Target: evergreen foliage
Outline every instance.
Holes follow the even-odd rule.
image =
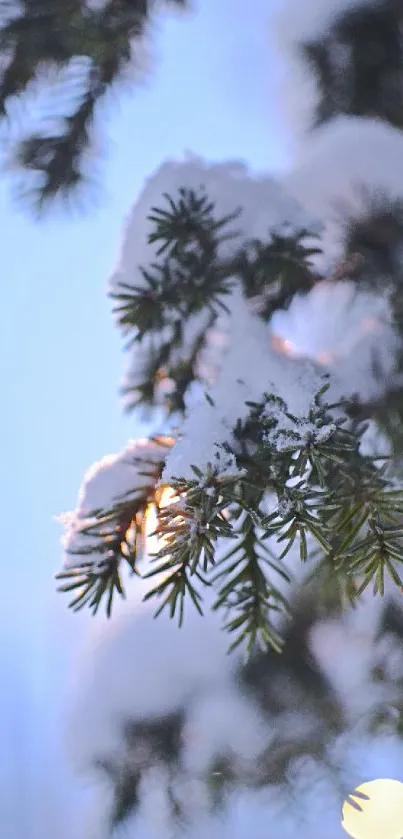
[[[221,475],[221,457],[204,473],[194,464],[194,481],[178,479],[171,484],[177,499],[159,511],[157,532],[162,545],[147,576],[163,576],[146,596],[162,598],[158,613],[166,606],[182,623],[185,598],[190,597],[197,609],[202,610],[200,587],[221,581],[215,608],[222,608],[228,614],[227,627],[235,639],[231,648],[246,640],[248,649],[273,647],[281,650],[281,640],[270,621],[270,612],[289,608],[275,582],[276,574],[287,578],[287,570],[282,561],[297,542],[302,563],[307,561],[309,551],[319,549],[319,569],[338,579],[341,601],[354,600],[370,584],[383,595],[386,575],[402,588],[399,566],[403,561],[403,490],[396,489],[394,473],[388,458],[381,467],[378,459],[360,454],[360,443],[366,424],[347,420],[354,407],[326,403],[327,384],[315,396],[307,417],[293,416],[275,393],[264,394],[261,404],[251,404],[248,421],[233,424],[237,445],[221,453],[234,466]],[[194,315],[206,310],[212,323],[238,278],[246,298],[262,299],[260,315],[264,319],[291,300],[296,291],[310,289],[319,278],[309,268],[309,257],[319,249],[304,245],[309,231],[298,231],[292,235],[275,234],[267,243],[253,242],[240,247],[232,260],[220,262],[219,248],[227,239],[227,218],[215,220],[213,207],[204,194],[183,190],[176,197],[165,196],[169,209],[153,210],[150,219],[155,225],[149,241],[158,243],[159,262],[149,270],[143,269],[144,288],[124,287],[114,300],[121,328],[130,336],[129,347],[151,333],[170,332],[171,337],[159,348],[136,395],[136,402],[153,404],[156,384],[163,374],[174,383],[167,397],[167,414],[183,410],[187,386],[197,378],[195,363],[206,336],[206,329],[195,335],[193,351],[180,358],[182,326]],[[89,529],[95,541],[88,549],[89,554],[101,554],[103,560],[62,573],[74,579],[62,590],[82,589],[72,605],[81,606],[89,601],[96,608],[107,593],[109,614],[113,586],[119,589],[118,562],[126,558],[137,571],[142,546],[137,537],[125,556],[121,545],[126,545],[124,527],[131,533],[131,523],[144,513],[160,476],[158,472],[138,502],[123,501],[117,510],[90,512],[100,523]],[[115,548],[101,527],[116,516],[120,523]],[[220,539],[234,540],[234,547],[217,559],[217,545]],[[263,512],[268,493],[277,499],[274,510],[268,515]],[[350,241],[358,248],[360,231],[349,230]],[[273,536],[279,546],[273,555]]]
[[[220,214],[207,189],[183,188],[164,194],[148,216],[151,227],[148,242],[156,257],[141,269],[135,281],[115,282],[112,295],[114,313],[130,353],[141,359],[128,390],[131,407],[161,411],[174,437],[160,458],[152,458],[145,485],[107,507],[85,510],[89,525],[76,520],[84,540],[60,576],[63,591],[74,591],[73,609],[89,604],[95,612],[103,601],[110,615],[114,591],[124,594],[122,567],[148,580],[146,599],[154,603],[157,617],[164,611],[181,625],[189,608],[203,614],[207,591],[213,594],[212,610],[222,616],[234,662],[235,679],[243,696],[252,697],[277,734],[258,758],[240,766],[231,751],[218,754],[197,779],[207,785],[211,809],[222,807],[233,788],[256,788],[287,783],[290,767],[299,755],[312,755],[325,767],[329,758],[329,739],[343,731],[349,722],[338,692],[314,661],[307,640],[315,620],[351,610],[369,587],[381,598],[392,583],[399,595],[403,589],[403,496],[402,481],[403,423],[402,202],[381,189],[361,195],[361,213],[342,208],[340,260],[323,274],[319,269],[323,240],[317,230],[305,225],[268,229],[266,236],[247,239],[233,227],[242,224],[243,207]],[[373,375],[380,380],[376,397],[365,399],[356,394],[333,400],[331,377],[313,365],[318,386],[305,413],[295,411],[278,385],[245,402],[243,416],[232,414],[226,441],[218,440],[205,467],[195,458],[187,475],[166,470],[166,461],[182,441],[194,392],[216,407],[201,360],[220,318],[227,313],[236,294],[267,328],[274,314],[291,306],[296,295],[312,293],[324,280],[333,285],[346,281],[389,301],[395,342],[394,375],[382,382],[374,356]],[[313,134],[336,115],[380,118],[395,128],[403,129],[402,95],[401,4],[395,0],[344,4],[322,35],[298,46],[318,84],[319,98],[311,126]],[[186,817],[180,790],[184,772],[180,757],[187,710],[184,702],[171,717],[157,714],[144,723],[134,719],[122,737],[124,748],[116,765],[103,758],[96,765],[113,781],[114,805],[110,826],[120,824],[138,805],[139,784],[150,767],[164,768],[172,813],[181,824]],[[368,710],[369,730],[402,732],[402,677],[398,677],[385,701],[383,693]],[[144,526],[150,505],[155,506],[157,550],[144,564]],[[388,455],[368,454],[364,444],[369,419],[390,447]],[[286,592],[290,577],[287,560],[296,553],[307,573],[297,595]],[[386,604],[382,631],[402,638],[400,610]],[[383,686],[389,678],[386,659],[370,672],[372,679]],[[238,383],[236,369],[229,387]],[[299,713],[303,724],[292,727]],[[162,498],[169,484],[169,500]]]
[[[330,30],[322,38],[303,44],[302,49],[307,60],[312,64],[320,85],[321,97],[316,116],[316,124],[320,124],[341,113],[359,116],[377,116],[398,128],[403,129],[402,92],[402,64],[403,54],[400,34],[402,23],[402,8],[399,0],[381,0],[381,2],[355,4],[341,13]]]
[[[76,190],[88,173],[88,153],[92,150],[94,120],[99,105],[110,90],[123,82],[125,72],[130,64],[139,64],[136,54],[147,34],[154,9],[153,0],[108,0],[104,3],[88,3],[84,0],[3,0],[0,12],[0,57],[2,68],[0,83],[0,116],[7,119],[10,115],[9,102],[25,93],[31,96],[48,85],[57,83],[57,94],[53,100],[56,113],[43,113],[43,127],[32,135],[27,127],[25,136],[14,151],[16,160],[30,176],[27,180],[27,197],[40,210],[57,196],[69,195]],[[186,0],[171,0],[173,5],[184,8]]]
[[[66,570],[58,574],[58,578],[65,581],[59,589],[64,592],[75,592],[76,596],[70,604],[74,611],[88,605],[96,613],[102,600],[107,598],[106,612],[111,615],[113,599],[116,592],[124,597],[124,592],[120,571],[121,564],[126,564],[134,574],[137,570],[137,564],[146,551],[145,519],[148,507],[155,501],[156,485],[161,475],[164,462],[162,451],[160,460],[141,458],[134,459],[134,463],[138,465],[139,475],[146,479],[140,489],[122,495],[114,506],[108,510],[102,509],[93,510],[81,530],[81,535],[89,541],[84,547],[80,546],[80,555],[88,555],[88,561],[80,564],[79,568]],[[164,445],[164,455],[168,439],[155,437],[153,441],[157,446]]]

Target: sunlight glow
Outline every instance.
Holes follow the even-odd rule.
[[[288,339],[283,338],[275,333],[272,333],[271,342],[273,349],[278,352],[293,358],[310,358],[322,365],[327,366],[335,364],[357,347],[364,337],[373,334],[379,333],[382,329],[382,323],[379,318],[371,317],[364,317],[360,323],[357,329],[348,333],[345,337],[344,345],[341,346],[339,351],[335,349],[322,350],[316,353],[310,353],[299,350],[297,346]]]
[[[145,536],[147,543],[147,552],[154,555],[161,547],[163,543],[162,538],[156,532],[158,525],[158,510],[163,509],[176,501],[178,497],[172,487],[166,485],[158,488],[156,493],[155,500],[148,505],[145,518]]]

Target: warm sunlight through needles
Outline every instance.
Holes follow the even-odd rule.
[[[155,501],[149,504],[146,514],[145,532],[147,543],[147,550],[149,555],[156,554],[162,543],[162,537],[155,534],[158,524],[158,519],[157,510],[165,508],[172,503],[177,500],[177,495],[171,486],[165,486],[158,489],[156,494]]]

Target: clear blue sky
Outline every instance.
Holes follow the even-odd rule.
[[[99,207],[77,217],[56,218],[37,224],[15,209],[5,180],[0,191],[2,302],[0,309],[0,368],[3,393],[0,425],[2,442],[1,561],[5,599],[4,632],[0,654],[13,670],[14,691],[20,670],[26,707],[40,707],[39,692],[52,691],[49,669],[63,624],[52,625],[49,618],[49,597],[53,575],[61,559],[59,526],[51,519],[56,513],[73,507],[84,470],[105,453],[118,450],[136,430],[133,418],[123,417],[117,391],[124,361],[119,335],[114,328],[105,291],[108,275],[116,256],[124,218],[144,180],[166,156],[179,156],[186,148],[212,159],[246,159],[257,169],[275,170],[285,164],[286,152],[275,108],[276,75],[267,45],[266,17],[271,0],[251,0],[246,18],[244,0],[195,0],[198,12],[188,16],[173,16],[159,24],[154,44],[157,60],[149,81],[108,111],[109,154],[103,168],[104,192]],[[27,720],[20,759],[34,735]]]

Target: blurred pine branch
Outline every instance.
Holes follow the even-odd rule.
[[[11,102],[26,96],[35,101],[52,87],[51,107],[42,108],[39,101],[40,119],[39,130],[24,125],[22,137],[12,143],[12,163],[23,172],[23,198],[31,203],[36,211],[41,211],[56,197],[66,197],[76,193],[77,187],[87,179],[90,160],[94,152],[94,121],[98,108],[111,88],[122,87],[129,67],[140,70],[140,57],[155,9],[154,0],[110,0],[104,3],[87,3],[83,0],[0,0],[0,114],[7,131],[14,129],[15,117]],[[168,0],[172,6],[185,8],[188,0]]]

